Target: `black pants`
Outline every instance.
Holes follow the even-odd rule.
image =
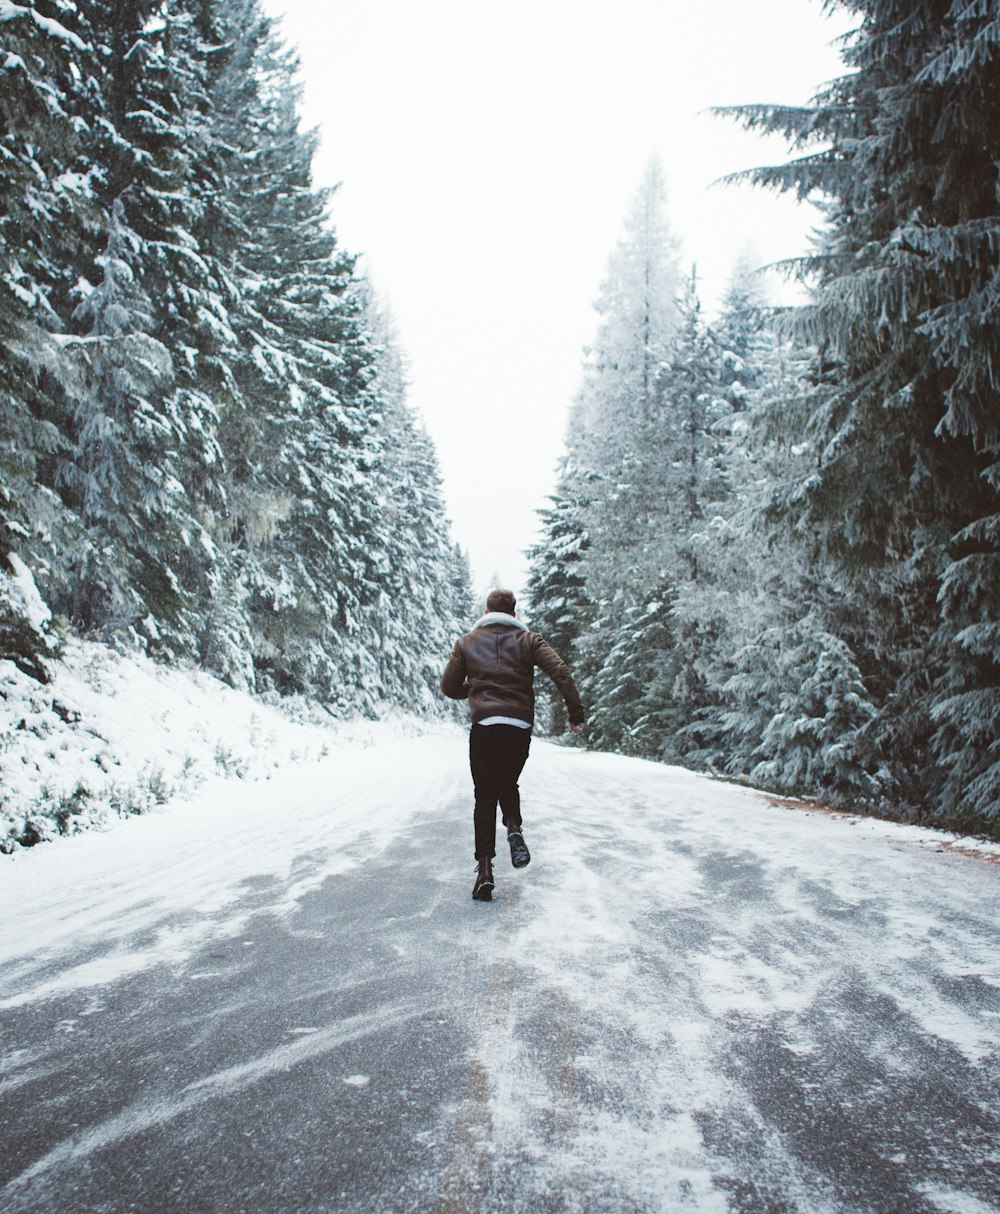
[[[475,790],[474,826],[475,834],[475,855],[477,859],[495,856],[496,834],[496,809],[499,801],[504,823],[508,828],[521,825],[520,801],[518,779],[528,756],[532,730],[504,724],[490,725],[473,725],[470,734],[470,763]]]

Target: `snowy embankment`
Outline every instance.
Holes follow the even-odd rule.
[[[380,721],[337,720],[315,702],[284,698],[274,705],[229,687],[201,670],[165,667],[139,655],[119,653],[95,642],[71,641],[49,684],[43,686],[4,660],[0,669],[0,851],[19,853],[24,847],[93,829],[106,830],[126,819],[162,809],[174,813],[198,804],[190,829],[192,846],[203,829],[216,835],[218,824],[207,817],[238,805],[250,789],[282,810],[273,823],[276,831],[286,829],[285,813],[299,783],[313,788],[324,779],[317,766],[329,760],[327,779],[346,788],[360,781],[367,764],[358,754],[380,748],[383,756],[375,765],[393,769],[400,761],[397,746],[428,732],[455,733],[455,726],[391,712]],[[904,835],[921,845],[967,851],[1000,862],[1000,846],[946,832],[840,815],[876,834]],[[803,803],[768,797],[775,804],[813,808]]]
[[[377,736],[417,734],[424,726],[413,718],[395,715],[381,723],[336,720],[317,704],[292,699],[273,706],[193,669],[166,668],[138,655],[122,655],[100,644],[70,641],[63,661],[52,663],[54,677],[48,685],[39,684],[8,661],[0,662],[0,847],[8,853],[32,844],[94,828],[106,829],[124,819],[170,805],[170,811],[217,786],[220,803],[234,800],[234,792],[221,790],[273,784],[275,798],[285,804],[288,791],[278,774],[309,770],[329,756],[370,747]]]

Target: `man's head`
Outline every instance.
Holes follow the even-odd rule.
[[[508,589],[494,589],[488,595],[486,601],[487,612],[500,612],[511,615],[515,615],[516,600],[514,594]]]

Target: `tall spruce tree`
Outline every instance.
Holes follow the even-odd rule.
[[[405,704],[431,712],[451,711],[438,690],[443,658],[449,651],[456,635],[468,629],[471,588],[467,563],[456,559],[445,514],[436,455],[426,431],[408,403],[406,370],[392,321],[372,298],[368,300],[366,320],[377,347],[375,390],[380,413],[381,453],[373,474],[373,486],[378,512],[378,538],[372,542],[380,550],[379,596],[368,611],[365,641],[378,657],[378,681],[373,684],[374,699]]]
[[[858,0],[846,6],[861,20],[844,53],[849,72],[804,108],[746,107],[738,115],[750,126],[784,133],[807,154],[789,164],[751,173],[760,183],[821,198],[829,221],[815,256],[802,265],[814,284],[812,300],[797,316],[797,330],[820,350],[821,388],[795,437],[812,451],[810,465],[782,496],[786,512],[845,576],[854,602],[855,631],[847,639],[878,714],[867,731],[888,793],[950,817],[994,818],[1000,810],[1000,403],[995,376],[1000,336],[996,291],[1000,238],[998,209],[1000,8],[994,0]]]
[[[662,373],[678,323],[676,296],[679,283],[676,241],[667,218],[665,185],[661,168],[656,160],[649,164],[626,219],[624,235],[612,255],[598,301],[599,326],[593,346],[587,351],[582,387],[567,430],[567,452],[551,509],[543,520],[543,536],[531,553],[532,610],[537,623],[563,642],[563,656],[574,662],[592,704],[602,697],[600,680],[621,619],[646,601],[672,557],[653,521],[660,509],[656,447],[662,422]],[[612,745],[626,725],[610,714],[603,719],[592,715],[593,737]],[[631,552],[630,578],[621,578],[621,552]],[[548,589],[567,599],[564,608],[545,601]]]
[[[39,0],[0,8],[4,180],[0,221],[0,417],[0,514],[7,546],[0,558],[0,642],[41,677],[48,641],[32,575],[52,602],[80,627],[129,638],[165,656],[192,654],[235,684],[319,694],[332,708],[374,710],[387,695],[412,707],[433,707],[440,654],[471,613],[468,561],[448,538],[432,444],[406,403],[398,360],[369,314],[368,294],[330,224],[330,193],[311,183],[316,136],[300,130],[295,59],[254,0]]]
[[[172,435],[154,401],[172,374],[172,362],[166,346],[152,334],[151,304],[142,289],[137,264],[137,244],[126,225],[120,203],[113,207],[106,251],[97,263],[103,277],[88,290],[76,314],[89,330],[79,344],[85,350],[87,374],[74,406],[77,440],[72,460],[64,464],[61,477],[87,538],[80,546],[73,571],[72,620],[78,627],[128,633],[142,620],[154,638],[160,632],[145,592],[153,589],[142,564],[153,563],[158,529],[168,523],[183,490],[172,470]]]
[[[677,299],[680,282],[676,240],[667,218],[665,181],[658,160],[652,159],[637,190],[625,223],[624,235],[611,257],[597,303],[599,322],[595,343],[587,352],[583,385],[571,418],[567,437],[568,474],[581,475],[588,484],[573,494],[584,507],[583,515],[591,540],[586,560],[588,592],[594,602],[610,602],[619,591],[618,551],[631,546],[642,551],[650,565],[660,558],[650,550],[650,513],[658,510],[654,444],[661,417],[661,378],[679,320]]]
[[[306,691],[324,696],[332,704],[349,704],[375,678],[375,661],[361,641],[362,615],[377,596],[377,512],[369,476],[379,457],[378,414],[371,386],[375,356],[363,324],[364,305],[354,277],[354,260],[341,249],[329,220],[330,192],[311,183],[316,136],[299,129],[297,62],[253,0],[244,0],[226,19],[236,47],[215,89],[215,106],[234,153],[224,167],[230,223],[241,235],[227,268],[239,295],[231,320],[240,347],[232,362],[232,397],[220,424],[220,438],[225,464],[225,513],[217,521],[217,540],[225,556],[219,594],[240,600],[247,618],[255,678],[282,691]],[[215,611],[206,646],[217,665],[231,664],[239,623],[220,605]]]
[[[587,502],[574,495],[574,490],[586,482],[564,463],[561,467],[557,491],[549,498],[551,505],[539,512],[541,538],[528,550],[529,570],[527,589],[528,610],[533,628],[542,633],[564,660],[573,664],[578,640],[590,622],[592,609],[587,594],[584,567],[589,541],[583,515]],[[560,734],[565,730],[568,721],[563,700],[543,686],[539,690],[539,717],[551,733]]]
[[[24,597],[17,588],[23,577],[35,578],[46,591],[58,556],[75,538],[73,522],[51,484],[51,465],[70,444],[63,416],[53,407],[52,394],[74,383],[76,371],[73,355],[65,349],[59,297],[67,266],[91,225],[90,174],[81,159],[83,132],[75,120],[77,95],[83,86],[75,64],[89,49],[72,27],[74,8],[69,4],[44,12],[31,5],[9,5],[0,12],[0,367],[0,656],[10,656],[35,668],[45,646],[25,615]],[[19,578],[8,559],[8,552],[22,572]]]
[[[201,379],[197,329],[206,329],[207,265],[192,229],[198,194],[196,114],[204,115],[204,50],[183,4],[159,5],[140,0],[111,4],[101,0],[79,0],[79,24],[89,51],[82,64],[91,90],[84,154],[95,167],[91,187],[106,221],[101,241],[82,246],[72,264],[77,306],[69,318],[81,371],[78,389],[66,393],[65,411],[75,440],[72,458],[61,462],[55,478],[69,504],[83,519],[87,534],[71,560],[67,608],[80,627],[130,633],[172,653],[193,653],[199,628],[199,595],[212,554],[200,511],[198,480],[217,460],[214,405]]]
[[[716,631],[713,621],[698,611],[684,611],[684,607],[711,578],[695,541],[726,493],[721,426],[731,410],[720,390],[720,353],[716,334],[703,321],[694,268],[679,302],[681,321],[672,346],[670,361],[661,374],[662,409],[661,434],[654,446],[659,462],[658,481],[662,496],[656,530],[669,539],[674,554],[670,566],[662,570],[659,592],[638,619],[632,649],[645,657],[649,672],[635,708],[636,717],[631,732],[634,748],[674,762],[684,756],[684,727],[710,703],[708,668]]]

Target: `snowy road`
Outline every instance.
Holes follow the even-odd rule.
[[[501,855],[494,902],[472,903],[471,817],[463,733],[444,729],[335,755],[296,774],[240,791],[223,781],[167,812],[21,854],[0,870],[0,1208],[8,1214],[192,1211],[230,1212],[695,1211],[996,1214],[1000,1208],[1000,866],[937,849],[920,831],[773,806],[757,795],[667,768],[535,743],[522,785],[532,866],[515,874]]]

